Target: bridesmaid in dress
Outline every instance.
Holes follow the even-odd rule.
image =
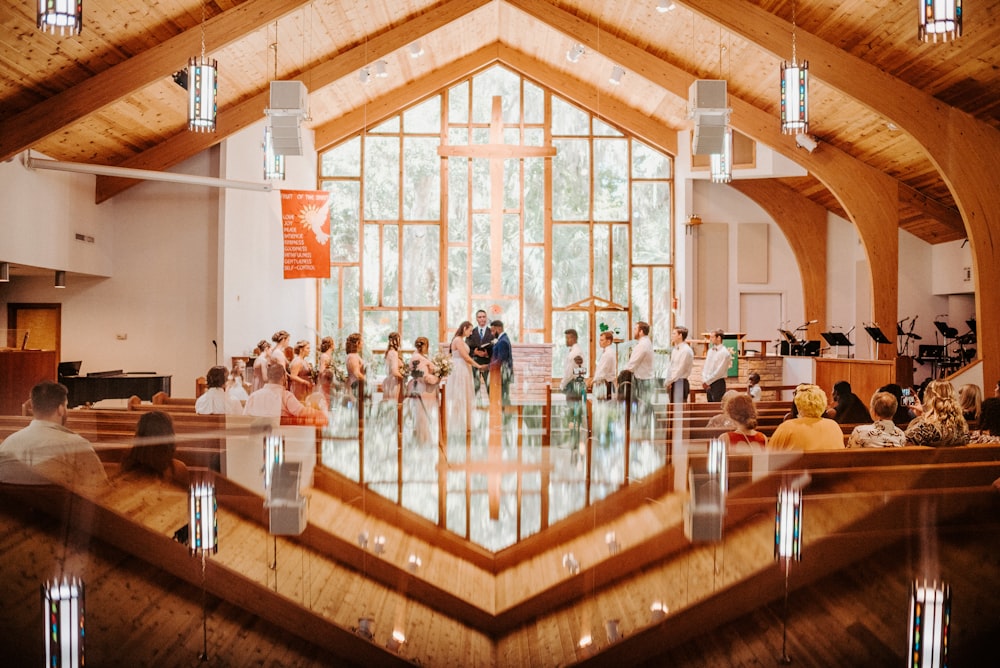
[[[270,351],[271,345],[269,341],[262,339],[257,346],[257,355],[253,367],[251,393],[260,389],[266,384],[267,369],[270,358]]]
[[[312,365],[308,359],[311,349],[309,342],[301,339],[294,347],[295,356],[290,364],[289,371],[290,388],[298,400],[302,401],[311,393],[313,385],[312,380]]]
[[[366,378],[365,373],[365,367],[362,359],[360,353],[362,345],[360,333],[353,333],[347,337],[345,344],[345,350],[347,354],[346,363],[348,376],[347,381],[348,391],[356,398],[363,398],[364,394]]]
[[[458,328],[450,344],[450,350],[454,368],[448,382],[447,399],[449,406],[449,430],[459,431],[463,430],[467,431],[471,430],[474,402],[474,383],[472,375],[472,369],[478,369],[482,367],[471,359],[469,348],[465,340],[471,333],[473,327],[469,321],[464,321]]]
[[[388,346],[385,355],[386,370],[387,374],[382,384],[382,396],[384,401],[399,402],[399,392],[402,384],[403,376],[401,370],[401,363],[399,355],[400,337],[399,332],[393,332],[388,335]]]
[[[320,345],[320,353],[318,361],[318,369],[317,373],[320,374],[328,368],[332,367],[333,361],[333,349],[335,345],[333,338],[329,336],[322,338]]]
[[[411,358],[410,364],[422,374],[413,380],[409,395],[413,400],[410,405],[414,416],[414,431],[417,442],[423,444],[432,442],[433,434],[431,425],[436,423],[439,402],[438,395],[439,377],[434,373],[435,369],[427,355],[429,343],[427,337],[418,337],[414,343],[416,351]]]

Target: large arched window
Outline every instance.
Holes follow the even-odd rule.
[[[400,331],[406,347],[418,336],[446,342],[462,320],[471,320],[479,307],[503,321],[515,342],[560,341],[563,330],[573,326],[594,361],[597,330],[607,326],[628,339],[631,321],[650,321],[655,345],[666,346],[670,325],[670,300],[673,293],[672,208],[672,160],[603,120],[498,64],[471,76],[321,153],[320,188],[331,191],[332,275],[321,287],[322,331],[342,338],[352,331],[361,331],[368,350],[383,348],[389,331]]]

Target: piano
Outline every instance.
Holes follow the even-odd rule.
[[[69,393],[68,402],[70,407],[94,403],[103,399],[121,398],[126,399],[135,395],[146,401],[151,401],[154,394],[162,391],[169,395],[171,390],[171,376],[158,374],[151,372],[136,372],[126,373],[121,370],[115,370],[87,374],[82,376],[68,375],[59,375],[59,381],[67,387]]]

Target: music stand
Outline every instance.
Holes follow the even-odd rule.
[[[946,322],[938,321],[934,321],[934,325],[945,339],[950,339],[956,337],[958,333],[957,329],[950,327]]]
[[[889,344],[891,343],[878,326],[865,326],[865,330],[877,344]]]
[[[849,347],[853,345],[848,338],[843,332],[832,332],[821,333],[822,338],[826,341],[829,346],[835,346],[837,349],[836,354],[839,359],[840,356],[840,347],[845,346]],[[848,357],[850,357],[850,351],[848,351]]]

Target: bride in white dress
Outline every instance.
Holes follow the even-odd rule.
[[[466,342],[466,337],[472,332],[472,324],[465,320],[458,328],[450,345],[450,350],[453,362],[453,369],[448,379],[447,384],[448,419],[449,431],[467,431],[471,429],[474,403],[474,386],[472,374],[472,369],[481,367],[471,359],[469,347]]]

